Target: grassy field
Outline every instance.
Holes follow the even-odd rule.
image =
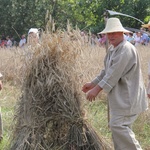
[[[15,105],[18,97],[19,97],[19,93],[20,93],[18,88],[13,85],[10,84],[12,83],[5,83],[4,81],[4,86],[2,91],[0,93],[0,101],[2,116],[3,123],[3,127],[4,131],[3,132],[4,136],[3,140],[0,144],[0,150],[4,150],[8,148],[9,140],[12,133],[11,134],[12,130],[12,126],[11,125],[13,124],[14,110]]]
[[[2,112],[4,133],[4,138],[0,145],[0,150],[4,150],[9,149],[8,145],[10,141],[9,140],[11,136],[12,132],[12,128],[14,115],[14,109],[16,105],[17,100],[20,94],[20,89],[22,81],[23,72],[21,72],[23,65],[21,60],[23,56],[21,50],[12,49],[12,50],[0,49],[0,70],[4,76],[3,83],[3,89],[0,93],[0,104]],[[80,57],[78,61],[77,60],[78,70],[77,71],[82,78],[79,82],[81,88],[84,83],[93,79],[103,66],[103,60],[106,53],[105,49],[101,47],[95,46],[92,47],[87,45],[82,45],[82,49]],[[95,130],[98,134],[103,136],[107,141],[111,143],[111,133],[108,127],[106,97],[105,93],[100,94],[94,103],[89,103],[85,100],[83,104],[84,109],[86,110],[85,117],[92,125]],[[150,140],[149,136],[150,130],[150,110],[141,115],[138,119],[134,125],[134,130],[137,138],[141,144],[144,150],[150,150]],[[149,47],[143,46],[138,48],[140,56],[145,84],[147,87],[147,78],[148,64],[150,53]],[[83,97],[86,96],[82,93]]]

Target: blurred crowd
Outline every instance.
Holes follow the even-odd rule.
[[[25,35],[22,35],[20,41],[18,42],[14,40],[13,36],[6,36],[3,34],[2,33],[0,40],[0,47],[3,48],[13,48],[11,47],[15,46],[18,47],[16,46],[22,47],[25,43],[26,45],[26,39]]]
[[[0,48],[9,48],[9,49],[15,46],[16,47],[24,48],[26,46],[27,42],[28,39],[28,44],[30,45],[34,43],[38,43],[39,41],[41,29],[34,28],[30,28],[26,37],[24,33],[22,36],[21,36],[19,41],[18,42],[14,40],[15,39],[11,36],[6,36],[3,34],[1,35],[0,42]]]
[[[146,46],[150,45],[150,22],[147,24],[142,25],[141,29],[136,29],[136,31],[132,31],[132,29],[130,33],[124,33],[124,38],[128,41],[130,42],[137,47],[137,46],[142,45]],[[20,40],[16,42],[12,36],[5,36],[3,33],[0,37],[0,48],[10,48],[14,46],[22,48],[26,46],[27,41],[27,39],[29,44],[29,40],[28,38],[30,33],[35,33],[35,34],[38,40],[40,36],[41,29],[34,28],[30,28],[32,29],[29,29],[27,36],[25,34],[21,35]],[[107,38],[105,34],[97,33],[91,33],[84,30],[85,31],[81,31],[80,34],[82,41],[81,39],[82,44],[95,45],[97,45],[101,47],[105,47],[107,43]],[[148,31],[145,30],[148,29]]]
[[[136,32],[132,31],[134,32],[131,31],[130,33],[124,33],[124,38],[131,43],[136,46],[136,47],[140,45],[144,45],[146,46],[150,44],[150,33],[148,32],[146,32],[142,29]],[[81,34],[83,41],[83,43],[88,43],[92,45],[99,45],[100,47],[104,47],[106,46],[107,38],[105,34],[99,34],[101,33],[96,34],[92,33],[92,34],[87,33],[86,31],[82,31]]]
[[[11,46],[16,45],[16,43],[13,37],[11,36],[6,36],[3,34],[2,33],[0,40],[0,47],[2,48],[6,48],[4,47],[8,48],[13,47]]]
[[[136,32],[132,33],[134,32],[124,34],[126,40],[130,42],[134,45],[136,46],[140,45],[144,45],[147,46],[150,42],[150,37],[148,33],[143,30]]]

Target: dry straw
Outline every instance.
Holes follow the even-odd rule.
[[[108,150],[112,149],[111,148],[100,135],[97,135],[93,128],[88,123],[84,118],[84,114],[81,103],[82,99],[81,92],[78,86],[79,82],[79,77],[76,66],[78,58],[81,53],[81,48],[76,46],[81,44],[78,38],[78,34],[75,34],[73,30],[72,32],[60,32],[56,34],[43,34],[42,43],[40,46],[31,48],[27,52],[26,59],[26,66],[24,71],[25,77],[24,82],[22,88],[22,92],[21,96],[18,101],[15,116],[13,137],[10,146],[10,150]]]

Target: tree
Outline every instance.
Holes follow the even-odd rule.
[[[4,33],[4,34],[8,33],[11,34],[12,33],[11,30],[12,32],[11,25],[11,8],[12,4],[10,0],[4,0],[6,1],[0,0],[1,5],[0,6],[0,15],[1,13],[0,18],[1,21],[0,26],[0,33]]]
[[[58,0],[25,0],[27,1],[21,0],[0,0],[1,5],[0,6],[0,13],[2,14],[0,17],[2,23],[0,25],[0,32],[3,33],[16,35],[18,38],[17,32],[19,35],[27,33],[30,28],[33,27],[41,28],[45,30],[46,25],[49,20],[50,15],[54,20],[57,28],[66,29],[68,19],[71,24],[73,28],[77,26],[82,30],[89,30],[94,33],[96,33],[100,31],[104,28],[105,24],[103,18],[103,14],[105,9],[111,10],[122,13],[130,15],[139,19],[143,21],[148,22],[150,18],[150,0],[114,0]],[[137,28],[141,28],[141,23],[131,18],[119,16],[115,16],[120,18],[124,26],[128,27]],[[111,17],[113,16],[108,16]]]

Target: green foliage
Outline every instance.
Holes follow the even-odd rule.
[[[6,33],[4,32],[9,31],[10,34],[11,19],[11,1],[9,0],[4,0],[6,1],[0,0],[0,5],[1,3],[0,8],[0,15],[1,13],[0,18],[1,21],[0,26],[0,33]]]
[[[122,13],[130,15],[139,19],[146,23],[149,21],[150,17],[149,15],[150,11],[150,0],[114,0],[58,0],[25,0],[27,1],[21,0],[0,0],[1,5],[0,6],[0,12],[1,16],[0,17],[1,21],[0,28],[0,34],[4,33],[7,35],[14,35],[18,37],[19,36],[15,33],[24,34],[28,32],[29,28],[34,27],[41,28],[44,30],[49,19],[50,14],[55,22],[56,28],[66,29],[68,19],[74,28],[77,26],[81,29],[87,30],[91,30],[91,32],[97,33],[103,29],[105,24],[104,22],[103,15],[105,9],[111,10]],[[141,23],[131,18],[125,17],[119,16],[115,16],[120,18],[121,17],[121,21],[124,26],[134,28],[141,28]],[[112,15],[108,17],[113,17]]]

